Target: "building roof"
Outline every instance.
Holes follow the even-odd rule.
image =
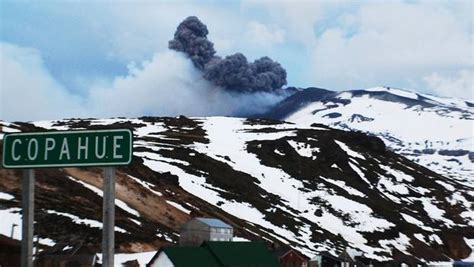
[[[258,267],[278,267],[279,263],[276,257],[270,253],[263,242],[222,242],[212,241],[210,242],[204,242],[202,247],[209,249],[222,265],[223,266],[235,266]]]
[[[231,226],[218,219],[212,218],[205,218],[197,217],[199,218],[194,218],[196,219],[203,223],[204,223],[211,227],[226,228],[232,228]]]
[[[201,247],[167,247],[162,250],[168,257],[173,263],[175,267],[203,266],[210,267],[217,267],[221,266],[214,257],[208,249]]]
[[[200,266],[211,267],[278,267],[279,263],[276,256],[272,255],[266,247],[264,243],[256,242],[204,242],[201,247],[166,247],[157,252],[146,266],[151,266],[157,259],[162,251],[176,267]]]

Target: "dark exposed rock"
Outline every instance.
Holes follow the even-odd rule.
[[[470,152],[466,150],[439,150],[438,153],[439,155],[446,156],[452,156],[456,157],[461,156],[468,155]]]

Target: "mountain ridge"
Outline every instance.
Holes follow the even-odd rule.
[[[278,121],[221,117],[194,118],[144,117],[133,119],[75,119],[26,123],[2,123],[2,132],[50,130],[126,128],[132,129],[135,137],[133,162],[130,166],[117,168],[117,216],[116,238],[120,251],[142,251],[177,242],[180,225],[190,218],[197,216],[217,217],[233,226],[238,238],[264,240],[284,246],[291,246],[309,256],[324,249],[334,254],[346,249],[352,254],[383,261],[406,255],[430,261],[467,258],[472,250],[469,245],[474,236],[471,188],[455,180],[441,176],[387,149],[381,139],[363,134],[332,129],[323,125],[302,126]],[[58,242],[63,240],[82,239],[99,247],[101,192],[100,168],[69,169],[42,169],[38,171],[37,218],[37,232],[43,242]],[[20,173],[16,171],[2,169],[0,183],[0,214],[5,218],[18,218],[20,194]],[[62,222],[53,230],[48,226],[51,221]],[[9,226],[2,229],[3,233],[9,232]]]
[[[470,166],[474,163],[473,136],[474,111],[472,102],[464,100],[444,98],[388,87],[375,87],[375,88],[352,90],[337,92],[322,89],[323,91],[310,88],[309,91],[303,90],[282,101],[260,117],[283,120],[303,126],[308,126],[314,123],[324,124],[334,128],[353,131],[359,131],[382,138],[390,149],[402,154],[424,166],[442,174],[463,181],[474,188],[474,169]]]

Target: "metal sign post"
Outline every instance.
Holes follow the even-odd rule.
[[[105,167],[104,170],[103,193],[103,220],[102,243],[102,252],[103,254],[102,263],[104,267],[114,267],[114,258],[115,238],[114,234],[115,222],[115,167]]]
[[[3,153],[2,164],[3,168],[24,169],[22,184],[22,206],[23,210],[22,227],[22,246],[21,267],[33,267],[33,239],[34,207],[34,170],[29,168],[60,167],[108,166],[104,168],[103,193],[103,230],[102,241],[103,267],[114,267],[114,254],[115,240],[114,236],[115,222],[115,170],[113,166],[128,165],[132,159],[133,136],[131,131],[127,129],[111,129],[105,130],[63,131],[11,133],[5,135],[3,139]]]
[[[30,169],[23,170],[22,185],[22,230],[21,253],[21,267],[33,267],[33,246],[34,224],[34,182],[35,178],[34,174],[34,170]]]

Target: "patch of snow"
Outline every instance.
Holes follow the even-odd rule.
[[[423,222],[411,216],[404,213],[401,213],[401,214],[405,221],[414,225],[418,226],[424,230],[433,232],[434,230],[433,228],[426,226],[425,226]]]
[[[297,142],[292,140],[289,140],[287,141],[300,156],[305,157],[312,158],[313,160],[317,158],[313,154],[313,152],[319,153],[320,152],[319,148],[314,148],[310,147],[310,145],[306,143]]]
[[[15,198],[13,195],[7,193],[1,192],[0,193],[0,199],[7,200],[11,200]]]
[[[129,220],[140,226],[142,225],[141,222],[135,219],[131,218],[129,218]]]
[[[160,197],[164,195],[160,192],[154,190],[151,188],[155,186],[154,185],[148,182],[142,180],[138,178],[134,177],[130,175],[128,175],[128,176],[141,185],[145,188],[147,189],[154,194]]]
[[[281,152],[277,149],[276,150],[275,148],[274,153],[282,156],[285,156],[285,154]]]
[[[409,189],[404,185],[406,184],[399,183],[395,184],[390,178],[383,176],[381,176],[377,184],[377,188],[383,192],[387,192],[395,193],[401,195],[408,195],[409,193]]]
[[[380,240],[378,243],[383,247],[387,248],[391,247],[395,248],[404,253],[404,254],[411,255],[408,251],[408,249],[411,245],[410,242],[410,238],[406,235],[402,233],[399,233],[399,237],[395,239],[391,240]]]
[[[0,234],[10,237],[11,235],[13,225],[17,225],[14,229],[13,238],[19,240],[21,240],[22,236],[21,232],[22,222],[22,218],[20,213],[21,209],[17,208],[12,208],[8,209],[0,210],[0,217],[2,222],[0,225]]]
[[[58,212],[53,210],[49,210],[45,211],[49,214],[52,214],[66,217],[72,220],[74,223],[79,224],[83,224],[93,228],[98,228],[102,229],[103,227],[102,222],[90,219],[82,219],[77,216],[70,214],[62,212]],[[127,231],[117,226],[114,227],[116,228],[114,228],[116,232],[127,233]]]
[[[455,187],[445,182],[438,180],[434,181],[439,184],[445,188],[446,189],[450,191],[455,191]]]
[[[126,204],[126,203],[121,200],[117,198],[115,198],[115,205],[120,208],[129,213],[136,216],[136,217],[140,217],[140,213],[134,209],[133,209]],[[103,191],[100,189],[96,187],[82,181],[73,177],[69,176],[68,177],[68,178],[82,185],[95,193],[101,197],[103,197]]]
[[[397,182],[401,182],[405,181],[410,182],[414,181],[414,177],[408,175],[400,171],[396,170],[384,165],[378,165],[389,174],[395,177],[395,178]]]
[[[185,208],[181,205],[177,203],[172,201],[166,200],[167,203],[180,210],[188,214],[192,213],[191,212],[191,211]]]
[[[366,195],[359,191],[351,187],[346,185],[344,181],[337,180],[321,177],[324,180],[339,187],[344,190],[349,194],[361,197],[366,197]]]
[[[38,241],[40,244],[52,247],[57,244],[56,243],[54,240],[47,238],[39,238],[39,241]]]
[[[368,184],[370,188],[372,188],[372,184],[370,182],[365,176],[366,175],[362,172],[363,171],[359,169],[359,167],[354,164],[355,163],[349,162],[350,167],[354,170],[363,181],[367,183],[367,186]]]
[[[435,220],[441,221],[445,222],[448,226],[450,225],[454,225],[454,222],[444,217],[445,211],[440,209],[434,203],[433,205],[433,200],[428,198],[420,198],[419,200],[422,202],[424,209],[429,216],[431,218]]]
[[[247,239],[242,237],[240,237],[236,236],[232,238],[232,241],[237,242],[249,242],[251,241]]]
[[[366,158],[362,155],[360,153],[356,152],[355,151],[351,149],[344,143],[340,141],[336,140],[335,141],[350,157],[357,158],[364,160],[366,160]]]
[[[472,239],[464,238],[465,243],[471,248],[471,254],[467,257],[464,259],[463,260],[463,261],[474,262],[474,239]]]
[[[443,245],[443,243],[441,239],[438,235],[434,234],[431,234],[429,237],[430,240],[435,242],[440,245]]]

